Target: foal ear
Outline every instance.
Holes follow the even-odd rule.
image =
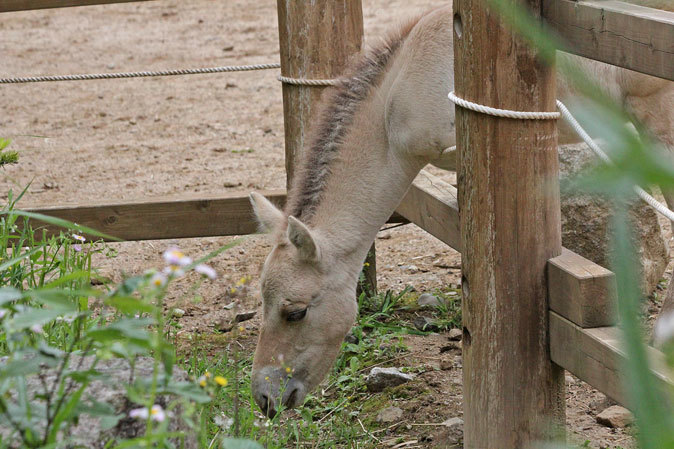
[[[253,209],[261,231],[264,232],[270,232],[283,221],[283,214],[279,209],[263,196],[255,192],[251,192],[249,196]]]
[[[289,240],[297,249],[301,259],[307,261],[317,261],[320,256],[319,248],[308,227],[293,216],[289,216],[288,219],[287,236]]]

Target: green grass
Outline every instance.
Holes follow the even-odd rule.
[[[387,292],[370,297],[363,294],[359,299],[360,315],[352,331],[358,343],[343,343],[341,352],[327,380],[314,392],[308,395],[302,407],[278,415],[272,420],[263,417],[252,399],[250,387],[250,375],[252,364],[252,349],[249,344],[243,350],[236,340],[242,338],[234,334],[198,337],[190,342],[191,350],[179,363],[196,379],[208,372],[229,379],[227,387],[218,390],[210,406],[205,409],[201,417],[203,432],[202,446],[207,448],[213,439],[223,434],[254,439],[267,448],[312,447],[322,448],[343,447],[377,447],[380,443],[373,432],[377,432],[379,425],[374,419],[378,411],[393,400],[420,395],[418,391],[407,391],[404,385],[377,394],[367,393],[364,379],[373,365],[399,366],[409,352],[403,341],[406,334],[423,334],[409,324],[410,318],[419,309],[415,302],[418,295],[407,290],[399,293]],[[446,305],[424,312],[448,328],[460,322],[459,296],[454,289],[437,293],[446,299]],[[212,348],[220,348],[219,356],[209,357]],[[238,430],[232,421],[238,421]]]

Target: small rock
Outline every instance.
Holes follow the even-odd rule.
[[[432,264],[434,267],[443,268],[449,268],[449,264],[448,266],[442,259],[437,259],[433,261]]]
[[[597,415],[596,419],[598,423],[609,427],[620,428],[628,426],[632,424],[634,420],[632,413],[625,408],[617,405],[607,408]]]
[[[445,426],[450,428],[457,427],[463,427],[464,422],[461,418],[455,417],[448,419],[442,423]]]
[[[373,392],[380,392],[389,387],[394,387],[415,379],[413,375],[402,373],[398,368],[388,368],[374,367],[365,380],[368,391]]]
[[[229,52],[234,50],[234,46],[233,45],[229,45],[222,48],[224,49],[221,49],[225,52]]]
[[[455,367],[454,361],[452,360],[446,360],[444,359],[440,361],[440,370],[446,371],[451,370]]]
[[[417,273],[421,270],[417,266],[412,264],[413,265],[404,265],[400,268],[410,273],[415,274],[413,273]]]
[[[353,329],[351,329],[347,334],[344,339],[345,342],[353,344],[357,344],[359,343],[359,339],[353,334]]]
[[[450,330],[448,334],[448,339],[451,341],[460,341],[462,338],[462,330],[460,329],[454,328]]]
[[[179,318],[184,316],[185,314],[185,310],[178,308],[174,308],[172,312],[172,315]]]
[[[451,342],[447,345],[440,348],[440,352],[441,354],[453,350],[457,350],[461,351],[462,347],[462,342],[460,341],[456,341],[458,342]]]
[[[414,326],[420,331],[429,332],[439,332],[439,328],[431,319],[421,316],[417,316],[413,321]]]
[[[235,317],[235,322],[240,322],[247,321],[251,319],[256,315],[256,311],[247,311],[249,312],[245,312],[237,313]]]
[[[403,414],[403,410],[398,407],[388,407],[388,408],[381,410],[377,416],[376,419],[377,422],[386,423],[394,422],[400,420]]]
[[[429,306],[431,307],[438,306],[444,302],[441,299],[434,295],[427,293],[423,293],[425,294],[420,295],[417,301],[417,303],[421,306]]]
[[[566,374],[565,377],[565,383],[568,385],[574,385],[577,383],[576,379],[572,376],[568,374]]]
[[[242,184],[241,182],[237,182],[225,181],[223,185],[226,188],[231,188],[241,186]]]
[[[59,187],[59,185],[57,183],[49,181],[50,182],[46,182],[43,184],[43,188],[47,190],[58,189]]]
[[[223,332],[230,332],[233,328],[233,324],[230,319],[223,318],[221,319],[215,323],[215,327],[218,331]]]

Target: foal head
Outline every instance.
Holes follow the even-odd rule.
[[[332,366],[344,338],[356,318],[355,288],[358,273],[337,257],[317,230],[313,230],[292,216],[287,216],[261,195],[253,193],[250,198],[258,220],[264,229],[272,232],[274,245],[265,262],[261,277],[261,289],[263,300],[263,321],[253,363],[252,388],[255,401],[270,418],[275,415],[281,404],[290,408],[300,405],[307,393],[318,385]]]

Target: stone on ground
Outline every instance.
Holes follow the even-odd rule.
[[[632,424],[634,420],[632,413],[626,408],[616,405],[607,408],[597,415],[596,419],[598,423],[609,427],[620,428],[628,426]]]
[[[414,318],[413,323],[416,328],[421,331],[428,332],[439,332],[439,328],[432,319],[422,316],[418,316]]]
[[[388,368],[374,367],[365,380],[368,391],[373,392],[380,392],[389,387],[394,387],[402,384],[414,379],[414,375],[403,373],[398,368]]]
[[[441,299],[436,296],[429,293],[422,293],[418,298],[417,302],[419,306],[432,307],[441,305],[443,303],[442,299]]]
[[[451,328],[448,334],[448,337],[450,341],[458,341],[462,339],[462,331],[463,330],[455,328]]]
[[[561,199],[562,225],[562,242],[563,246],[598,264],[608,268],[611,257],[610,250],[609,225],[612,213],[610,202],[599,196],[563,192]],[[669,250],[655,210],[639,199],[631,205],[629,214],[636,231],[636,236],[634,240],[641,277],[641,291],[645,296],[653,292],[661,278],[669,262]],[[560,177],[564,179],[578,175],[584,170],[597,165],[598,160],[584,143],[563,145],[559,146]]]
[[[376,419],[377,422],[385,423],[389,423],[397,421],[401,419],[403,414],[403,410],[398,407],[389,407],[380,411],[377,416]]]

